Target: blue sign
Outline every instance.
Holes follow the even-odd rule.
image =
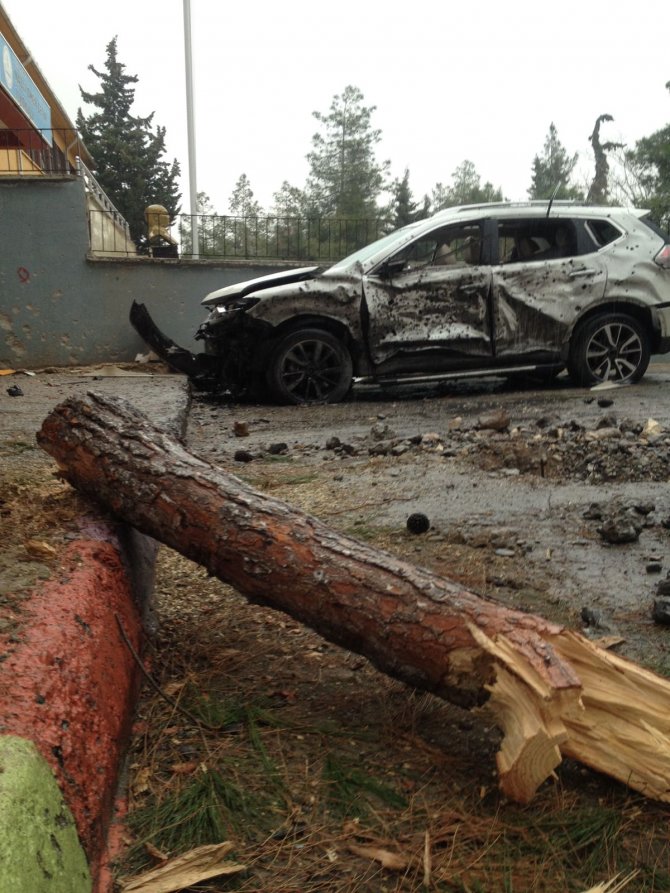
[[[51,120],[51,108],[42,95],[18,58],[1,33],[0,35],[0,84],[12,98],[49,145],[52,145]]]

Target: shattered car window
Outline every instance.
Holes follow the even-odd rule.
[[[572,257],[578,253],[576,234],[573,222],[568,220],[547,220],[534,218],[529,220],[500,221],[498,228],[498,242],[499,262],[504,263],[535,262]]]
[[[613,242],[622,236],[622,231],[608,220],[598,219],[592,219],[585,222],[585,228],[588,233],[597,247],[600,248]]]
[[[413,230],[417,228],[418,223],[415,223],[393,232],[381,238],[339,261],[330,268],[330,272],[336,272],[342,269],[348,268],[358,263],[364,263],[387,248],[391,248],[397,242],[403,243],[410,238]]]
[[[411,243],[393,256],[392,261],[404,261],[408,270],[430,265],[472,266],[480,263],[481,245],[481,232],[478,224],[464,224],[466,225],[443,227],[425,235]]]

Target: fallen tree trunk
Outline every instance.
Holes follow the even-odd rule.
[[[528,801],[566,754],[617,779],[648,796],[670,802],[670,682],[600,648],[579,635],[537,616],[512,610],[459,587],[433,573],[343,535],[281,501],[263,495],[231,475],[193,455],[126,402],[91,393],[85,398],[69,398],[46,418],[38,435],[39,444],[55,458],[65,478],[129,523],[199,563],[254,602],[284,611],[334,642],[363,655],[388,674],[467,708],[487,703],[505,735],[497,759],[501,789],[514,800]]]

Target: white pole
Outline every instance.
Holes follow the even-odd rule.
[[[200,253],[199,226],[197,201],[196,168],[195,134],[191,40],[191,25],[190,0],[183,0],[185,53],[186,89],[187,121],[188,149],[189,184],[192,245],[193,257],[198,258]]]

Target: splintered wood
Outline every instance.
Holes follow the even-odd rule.
[[[195,456],[126,402],[90,393],[84,398],[71,398],[51,411],[38,434],[39,444],[56,459],[63,477],[128,523],[201,564],[252,602],[282,610],[332,641],[367,657],[379,670],[466,708],[490,708],[505,736],[497,758],[501,789],[511,798],[526,803],[566,755],[615,778],[647,796],[670,802],[670,682],[602,649],[585,638],[537,616],[516,611],[464,589],[439,576],[337,532],[316,519],[254,489],[233,476]]]

